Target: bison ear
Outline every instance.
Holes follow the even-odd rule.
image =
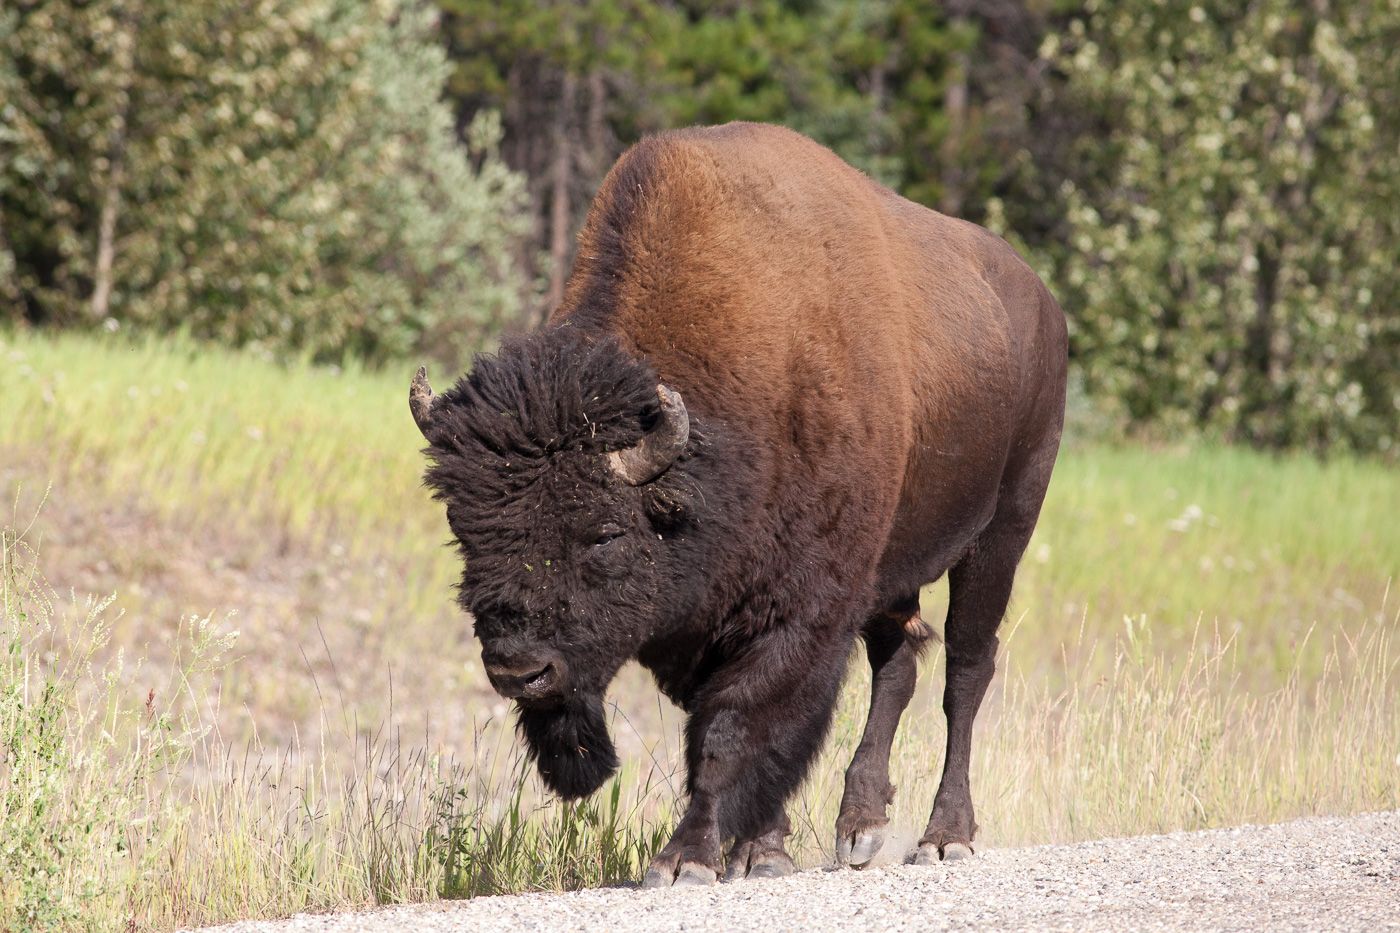
[[[607,456],[608,466],[617,476],[630,485],[642,485],[651,481],[667,470],[684,448],[689,438],[689,423],[688,414],[680,394],[662,384],[658,384],[657,392],[660,403],[660,412],[657,422],[637,444],[623,450],[611,452]]]
[[[428,436],[433,419],[434,410],[440,400],[434,394],[427,380],[425,366],[420,366],[411,383],[409,397],[410,409],[416,423],[425,438],[431,440]]]

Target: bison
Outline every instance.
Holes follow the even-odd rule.
[[[968,856],[976,829],[968,773],[973,720],[993,674],[998,629],[1057,456],[1063,421],[1067,358],[1065,317],[1043,283],[1005,242],[985,230],[905,200],[798,133],[771,126],[738,123],[659,134],[636,143],[611,169],[589,211],[563,299],[542,331],[505,341],[449,390],[435,396],[421,368],[410,389],[410,409],[429,446],[425,483],[440,502],[465,562],[458,602],[472,617],[490,683],[517,706],[518,728],[546,786],[566,799],[589,795],[618,767],[604,716],[603,695],[624,661],[636,659],[686,715],[687,807],[672,836],[644,873],[644,887],[712,883],[726,864],[727,879],[788,874],[786,801],[800,784],[825,735],[856,638],[863,638],[873,677],[868,720],[846,775],[836,834],[840,860],[862,866],[880,850],[893,793],[887,763],[897,723],[915,688],[917,657],[934,632],[919,618],[919,588],[949,573],[950,603],[945,626],[947,743],[942,775],[916,861]]]

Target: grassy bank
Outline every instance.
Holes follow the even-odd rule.
[[[456,568],[439,511],[419,486],[420,440],[405,405],[409,365],[387,373],[283,367],[250,356],[165,343],[0,337],[0,491],[17,503],[5,531],[3,712],[5,760],[0,761],[0,924],[149,928],[442,895],[575,886],[632,877],[669,828],[679,782],[678,719],[635,670],[626,671],[611,696],[625,770],[597,799],[572,808],[547,799],[520,764],[505,708],[486,691],[466,625],[449,605]],[[1387,595],[1400,567],[1400,480],[1392,467],[1349,459],[1275,458],[1240,450],[1087,446],[1066,449],[1017,584],[996,682],[980,722],[972,780],[987,843],[1053,841],[1400,806],[1400,596]],[[942,757],[941,660],[932,652],[895,750],[896,830],[911,840],[924,824]],[[828,859],[842,773],[863,721],[868,676],[856,657],[832,739],[794,809],[795,847],[808,865]],[[942,620],[943,585],[925,593],[926,619]]]

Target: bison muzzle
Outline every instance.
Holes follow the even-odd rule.
[[[1060,442],[1065,396],[1065,317],[1042,283],[1006,243],[981,228],[907,202],[796,132],[750,123],[648,137],[623,155],[607,176],[588,215],[564,299],[542,331],[506,342],[439,397],[420,370],[410,389],[410,410],[429,444],[426,483],[441,502],[465,562],[458,600],[474,621],[490,683],[518,706],[519,730],[547,787],[567,798],[593,793],[618,767],[602,700],[621,664],[636,658],[685,712],[688,809],[643,879],[647,886],[712,882],[727,862],[727,878],[790,873],[785,807],[824,739],[855,639],[863,638],[873,675],[868,723],[848,770],[836,829],[838,857],[852,865],[867,864],[881,847],[892,795],[888,761],[896,726],[914,690],[918,655],[933,633],[919,616],[919,588],[949,573],[950,604],[945,625],[947,747],[918,861],[969,855],[976,827],[968,777],[973,721],[993,673],[997,637],[1018,562],[1035,526]]]

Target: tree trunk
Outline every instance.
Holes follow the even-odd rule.
[[[17,260],[5,229],[4,217],[0,215],[0,323],[12,320],[20,322],[33,322],[30,310],[26,305],[25,297],[20,286],[15,265]]]
[[[555,108],[554,149],[551,173],[550,250],[550,270],[549,287],[544,311],[546,318],[562,300],[567,269],[571,228],[571,184],[573,153],[569,137],[570,127],[569,116],[573,106],[575,94],[575,77],[567,71],[563,77],[561,94]]]
[[[511,61],[507,71],[507,91],[503,103],[503,135],[501,150],[507,165],[524,176],[527,188],[529,232],[516,241],[514,264],[519,273],[518,279],[521,302],[519,316],[508,323],[511,328],[529,329],[540,315],[537,303],[541,300],[538,288],[543,275],[541,254],[545,246],[542,173],[537,164],[539,135],[530,103],[537,98],[539,66],[518,57]]]
[[[93,319],[100,322],[109,316],[115,249],[115,231],[120,202],[120,189],[123,181],[124,129],[114,132],[114,145],[110,148],[109,160],[110,168],[100,214],[96,257],[94,269],[94,286],[90,302],[90,312]]]
[[[868,78],[868,95],[870,102],[870,117],[867,135],[867,146],[872,156],[882,156],[886,154],[884,123],[887,101],[886,79],[890,64],[888,55],[886,60],[872,66]]]
[[[114,54],[117,106],[110,128],[107,151],[107,176],[99,217],[96,255],[94,263],[94,286],[90,301],[90,316],[99,323],[109,317],[113,282],[116,230],[121,203],[121,190],[123,186],[128,127],[133,95],[135,46],[137,31],[137,10],[118,8],[117,19],[120,29],[115,38],[117,44]]]
[[[607,94],[606,81],[601,68],[596,68],[589,74],[588,87],[589,108],[588,113],[588,133],[590,173],[595,176],[594,181],[599,181],[611,162],[606,120],[606,106]]]
[[[963,164],[969,89],[968,85],[969,57],[967,51],[959,51],[952,57],[950,79],[945,92],[944,106],[947,117],[948,129],[941,147],[941,175],[942,189],[939,208],[943,213],[956,216],[962,209],[965,196]]]

